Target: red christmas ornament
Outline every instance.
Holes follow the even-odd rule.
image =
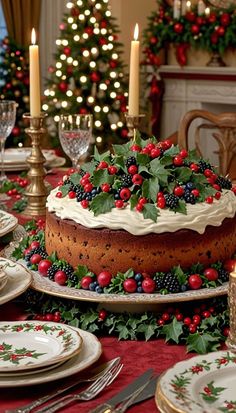
[[[20,135],[20,131],[21,131],[19,127],[18,126],[14,126],[14,128],[12,130],[12,135],[15,137]]]
[[[90,76],[91,81],[95,83],[99,82],[101,78],[100,74],[97,72],[92,72]]]
[[[49,66],[48,68],[48,72],[51,73],[53,73],[55,70],[53,66]]]
[[[212,34],[211,37],[211,43],[213,44],[217,44],[219,39],[218,36],[218,35],[216,32]]]
[[[223,26],[219,26],[216,31],[217,33],[220,37],[224,36],[225,32],[225,28]]]
[[[15,52],[16,56],[20,56],[21,55],[21,51],[18,50]]]
[[[68,88],[68,84],[67,83],[62,81],[62,82],[59,83],[58,87],[61,92],[65,93],[66,92]]]
[[[156,36],[152,36],[150,39],[150,43],[154,45],[158,42],[158,40]]]
[[[93,28],[91,26],[87,26],[89,27],[86,27],[84,31],[85,31],[85,34],[86,32],[89,36],[93,34]]]
[[[102,45],[106,45],[107,43],[107,39],[103,37],[102,36],[99,40],[99,44]]]
[[[217,17],[215,13],[213,12],[211,12],[208,18],[208,22],[211,23],[215,23],[217,19]]]
[[[185,16],[186,20],[188,20],[190,22],[194,22],[196,18],[196,16],[194,12],[190,11],[188,12],[187,12]]]
[[[11,89],[12,88],[12,84],[10,83],[8,83],[5,85],[6,89]]]
[[[61,31],[65,30],[66,26],[64,23],[61,23],[59,26],[60,30],[63,30]]]
[[[181,34],[183,32],[184,26],[180,23],[176,23],[174,26],[174,30],[177,34]]]
[[[191,30],[192,34],[196,35],[199,34],[200,30],[200,27],[197,25],[195,24],[191,26]]]
[[[77,7],[73,7],[71,10],[71,15],[74,17],[76,17],[80,15],[80,12],[78,8]]]
[[[120,109],[122,113],[123,111],[123,113],[127,112],[127,108],[126,104],[121,104]]]
[[[121,137],[123,138],[127,138],[128,136],[128,130],[123,128],[121,131]]]
[[[105,20],[101,20],[100,25],[101,28],[106,28],[107,26],[107,21]]]
[[[16,71],[16,78],[20,80],[22,80],[24,76],[24,75],[23,71]]]
[[[66,56],[70,56],[71,52],[71,48],[67,46],[63,48],[63,51]]]
[[[73,66],[68,66],[66,72],[67,70],[67,74],[69,75],[72,75],[73,73]]]
[[[221,25],[225,27],[229,25],[231,20],[231,18],[229,14],[227,13],[223,13],[220,18]]]
[[[23,82],[27,87],[29,84],[29,76],[25,76],[23,80]]]
[[[116,68],[117,66],[117,61],[115,60],[110,60],[109,62],[109,66],[112,68]]]
[[[86,108],[80,108],[79,111],[80,114],[87,114],[88,112]]]
[[[196,19],[196,24],[200,26],[206,23],[205,17],[204,19],[202,16],[198,16]]]
[[[161,62],[160,57],[156,55],[152,54],[150,56],[150,63],[155,66],[160,66]]]

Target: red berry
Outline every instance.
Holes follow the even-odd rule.
[[[108,169],[109,174],[112,175],[116,174],[118,170],[116,166],[109,166]]]
[[[228,259],[230,260],[226,260],[224,263],[224,269],[228,271],[230,273],[234,271],[236,271],[236,259]]]
[[[213,170],[207,169],[204,170],[204,175],[207,177],[211,177],[213,172],[211,171]]]
[[[40,242],[38,241],[32,241],[29,248],[32,250],[33,249],[40,247]]]
[[[142,212],[142,211],[144,207],[144,205],[140,203],[138,203],[135,208],[137,210],[135,211],[141,212]]]
[[[100,169],[104,169],[108,168],[108,163],[104,161],[101,161],[98,166],[97,168]]]
[[[84,276],[81,280],[81,288],[87,290],[89,289],[89,286],[93,281],[92,277],[88,276]]]
[[[65,285],[67,280],[67,276],[65,272],[63,270],[59,270],[55,273],[54,280],[54,281],[58,283],[60,285]]]
[[[122,200],[116,200],[115,203],[116,208],[120,208],[119,209],[124,207],[124,201]]]
[[[87,183],[84,187],[84,191],[87,193],[91,192],[93,188],[93,184],[91,183]]]
[[[198,327],[194,324],[190,324],[189,327],[189,332],[192,334],[196,332],[197,328]]]
[[[228,337],[230,330],[230,328],[228,327],[224,327],[223,331],[223,335],[226,337]]]
[[[176,155],[173,160],[173,164],[176,166],[182,166],[183,164],[183,159],[180,155]]]
[[[134,175],[137,173],[138,169],[137,165],[131,165],[128,169],[129,174]]]
[[[195,198],[199,197],[200,193],[198,189],[194,189],[190,192],[195,196],[193,197],[197,197]]]
[[[159,148],[155,148],[153,149],[152,149],[150,154],[151,158],[158,158],[156,157],[160,156],[161,152]]]
[[[215,199],[219,200],[221,197],[221,192],[216,192],[215,195]]]
[[[196,314],[193,316],[193,324],[198,325],[200,324],[201,320],[201,319],[200,315]]]
[[[151,150],[155,149],[155,144],[151,143],[150,143],[146,145],[146,147],[151,153]]]
[[[208,196],[205,201],[207,202],[205,203],[212,204],[213,202],[213,197],[212,196]]]
[[[102,192],[109,192],[110,190],[110,185],[107,183],[105,183],[101,185]]]
[[[89,178],[84,176],[84,178],[83,176],[80,180],[80,184],[84,187],[86,184],[90,183],[90,182]]]
[[[61,316],[59,312],[59,316],[58,314],[57,316],[55,312],[53,316],[53,321],[56,322],[60,322],[61,320]]]
[[[144,292],[147,293],[153,293],[155,291],[156,285],[155,281],[151,278],[145,278],[142,282],[142,287]]]
[[[88,208],[89,202],[88,200],[82,200],[80,203],[81,205],[84,209]]]
[[[183,149],[180,151],[180,155],[182,158],[186,158],[188,155],[188,151],[184,149]]]
[[[207,311],[203,311],[202,315],[204,318],[208,318],[212,315],[211,314],[210,312],[206,310]]]
[[[122,190],[121,188],[120,195],[121,199],[125,200],[125,201],[129,200],[129,199],[131,195],[131,191],[127,188],[123,188]]]
[[[221,187],[217,184],[213,184],[213,188],[217,190],[218,191],[222,190],[221,189]]]
[[[50,267],[52,266],[52,262],[48,259],[44,259],[40,261],[38,265],[38,269],[39,273],[43,276],[47,276],[47,272]]]
[[[134,278],[130,278],[126,279],[123,283],[123,287],[125,291],[129,293],[133,293],[135,292],[137,288],[137,284]]]
[[[41,254],[33,254],[30,259],[30,263],[33,264],[38,264],[42,259],[43,258],[39,255]]]
[[[150,154],[150,150],[146,147],[144,147],[141,152],[142,154],[146,154],[149,155]]]
[[[183,314],[179,313],[175,315],[177,316],[176,317],[177,321],[182,321],[183,319]]]
[[[170,315],[167,313],[163,313],[161,318],[165,321],[168,321],[170,319]]]
[[[46,321],[53,321],[54,319],[54,317],[52,313],[48,313],[44,316],[46,317]]]
[[[161,326],[165,324],[165,322],[162,318],[158,320],[157,319],[157,324]]]
[[[216,269],[212,268],[208,268],[204,270],[204,273],[203,273],[206,278],[210,281],[216,281],[218,278],[218,271]]]
[[[97,279],[99,286],[104,287],[108,286],[110,283],[112,278],[112,274],[108,271],[102,271],[97,277]]]
[[[16,195],[16,200],[22,199],[20,198],[23,197],[19,194]]]
[[[23,251],[23,255],[25,256],[27,254],[31,251],[31,248],[29,247],[27,248]]]
[[[192,322],[191,318],[189,317],[185,317],[183,321],[185,325],[189,326]]]
[[[132,182],[136,185],[141,185],[143,181],[143,177],[141,175],[137,174],[135,174],[132,178]]]
[[[198,172],[199,170],[199,166],[196,164],[192,163],[190,166],[190,169],[194,172]]]
[[[63,192],[59,191],[56,193],[56,197],[61,198],[62,198],[62,193]]]
[[[194,289],[198,289],[201,288],[202,284],[202,280],[199,274],[194,274],[190,276],[188,282],[190,288],[196,290]]]
[[[139,204],[143,205],[147,203],[148,202],[146,198],[145,197],[141,197],[138,202],[139,202]]]
[[[76,197],[76,193],[73,191],[69,191],[68,196],[70,199],[74,199]]]
[[[103,310],[103,309],[99,311],[99,319],[101,320],[105,320],[106,316],[107,318],[107,314],[106,310]]]
[[[139,145],[135,144],[131,146],[130,150],[134,152],[140,152],[142,149]]]
[[[161,209],[164,209],[166,205],[166,202],[164,196],[163,198],[159,198],[157,202],[157,206]]]
[[[174,191],[174,195],[181,197],[184,193],[184,188],[180,186],[176,186],[178,187],[175,187],[173,193]]]

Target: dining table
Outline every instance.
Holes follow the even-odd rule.
[[[160,375],[177,362],[193,357],[194,353],[188,353],[185,345],[178,345],[166,343],[163,339],[152,339],[148,341],[140,340],[119,340],[116,336],[106,336],[99,337],[102,347],[102,354],[96,364],[102,363],[116,357],[120,357],[123,364],[123,368],[118,376],[113,383],[100,393],[94,400],[77,402],[63,409],[67,413],[74,413],[80,411],[85,413],[107,400],[116,394],[129,383],[149,368],[153,368],[156,374]],[[16,387],[2,388],[0,392],[0,413],[4,413],[8,409],[15,409],[43,396],[48,393],[58,388],[68,380],[64,378],[53,382],[28,386],[26,382],[23,387]],[[16,300],[12,300],[0,306],[0,321],[13,321],[26,319],[28,316],[20,303]],[[154,413],[159,411],[156,405],[154,396],[148,400],[144,401],[129,408],[129,413],[142,413],[145,411],[149,413]],[[46,177],[47,182],[54,188],[67,170],[64,168],[58,168],[51,171]],[[18,219],[18,223],[22,225],[33,218],[20,213],[13,213]],[[12,212],[11,208],[15,201],[14,195],[6,203],[9,212]],[[81,390],[81,386],[77,386],[72,392],[77,393]],[[7,175],[11,179],[17,176],[15,173]]]

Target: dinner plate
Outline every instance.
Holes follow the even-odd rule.
[[[17,370],[13,372],[0,372],[0,377],[3,378],[18,377],[30,375],[34,374],[35,375],[40,374],[43,372],[48,371],[55,368],[64,363],[64,361],[61,362],[47,366],[34,368],[34,369],[27,370],[23,370],[19,371]]]
[[[31,147],[24,147],[22,148],[10,148],[5,150],[4,155],[4,165],[25,164],[26,162],[26,158],[30,155],[31,151]],[[44,157],[45,157],[47,162],[49,162],[53,160],[56,156],[53,150],[46,150],[42,150]]]
[[[0,265],[5,266],[5,272],[7,273],[8,279],[6,284],[0,292],[0,305],[5,303],[15,298],[24,292],[30,286],[32,277],[30,272],[23,266],[18,263],[2,257],[0,257]]]
[[[0,265],[0,291],[4,288],[6,284],[8,279],[8,275],[7,274],[4,270],[5,266],[4,265]]]
[[[17,376],[8,378],[4,377],[0,377],[0,388],[9,387],[29,386],[31,385],[40,384],[57,380],[63,378],[68,377],[81,371],[85,369],[91,365],[98,360],[102,352],[102,348],[100,343],[96,337],[92,334],[88,332],[84,331],[80,329],[72,328],[81,336],[83,341],[81,350],[79,354],[71,358],[64,363],[59,366],[56,366],[54,369],[40,373],[36,375],[35,374],[18,377]]]
[[[79,353],[82,345],[82,340],[79,334],[68,326],[61,323],[34,321],[16,321],[11,322],[0,322],[0,372],[10,372],[23,370],[55,364],[66,360]]]
[[[13,215],[2,210],[0,212],[0,237],[4,236],[8,233],[12,231],[17,227],[18,223],[18,219]]]
[[[207,413],[236,412],[236,395],[235,391],[236,385],[236,355],[228,351],[219,351],[205,355],[197,356],[185,361],[176,364],[160,377],[157,386],[155,398],[157,406],[161,412],[168,413]]]

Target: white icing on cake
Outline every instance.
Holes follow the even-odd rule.
[[[109,212],[95,217],[93,213],[87,209],[83,209],[79,202],[74,199],[69,199],[68,195],[62,199],[55,196],[58,191],[58,187],[49,194],[47,201],[47,207],[50,212],[55,212],[56,216],[62,219],[71,219],[77,223],[89,228],[107,228],[115,230],[122,229],[134,235],[143,235],[153,233],[175,232],[181,229],[190,229],[203,234],[207,225],[220,226],[225,218],[233,218],[236,212],[236,197],[232,191],[223,190],[220,200],[214,200],[213,204],[201,203],[196,203],[195,205],[187,204],[187,215],[176,213],[167,209],[160,209],[159,215],[156,223],[150,219],[144,219],[143,214],[136,211],[131,211],[129,205],[123,209],[114,208]]]

